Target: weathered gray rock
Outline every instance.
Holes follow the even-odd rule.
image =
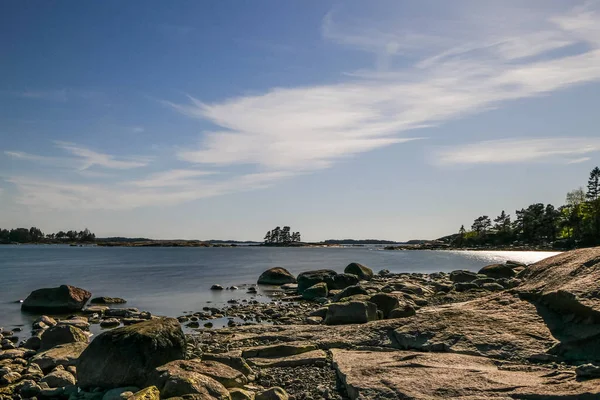
[[[351,285],[353,286],[349,286],[333,296],[333,302],[337,302],[344,298],[359,294],[363,295],[367,295],[369,293],[362,286],[358,285]]]
[[[178,363],[169,363],[158,368],[150,375],[148,384],[156,386],[159,389],[161,398],[181,397],[187,395],[196,395],[203,399],[217,399],[221,400],[230,399],[229,392],[222,384],[211,378],[195,371],[193,367],[189,368],[185,366],[185,360]]]
[[[356,275],[361,280],[367,280],[367,281],[372,279],[374,275],[373,270],[359,263],[353,263],[348,264],[344,270],[345,273]]]
[[[502,278],[508,278],[515,277],[516,273],[511,265],[507,264],[494,264],[483,267],[479,272],[479,273],[495,279]]]
[[[327,360],[327,354],[322,350],[315,350],[290,356],[264,357],[251,358],[247,360],[253,365],[262,368],[268,368],[285,367],[285,368],[319,364],[320,365],[324,365]]]
[[[40,350],[45,351],[58,345],[77,342],[81,342],[88,343],[88,336],[79,328],[69,325],[57,325],[44,331],[41,337],[41,345]]]
[[[176,371],[181,371],[192,372],[206,376],[218,382],[226,388],[241,387],[249,382],[246,377],[239,371],[219,362],[205,360],[194,359],[190,360],[176,360],[159,367],[155,371],[151,381],[148,383],[157,385],[157,387],[162,387],[162,378],[163,374],[172,374]]]
[[[324,323],[328,325],[353,324],[360,324],[376,320],[377,318],[377,306],[373,303],[367,301],[363,302],[353,301],[352,302],[331,304],[328,309]]]
[[[332,282],[327,284],[328,288],[334,290],[341,290],[351,286],[357,285],[359,282],[358,276],[352,274],[344,273],[342,274],[338,274],[334,276]]]
[[[415,315],[416,313],[415,309],[409,304],[405,303],[400,306],[399,307],[392,310],[390,312],[388,316],[389,319],[406,318]]]
[[[326,282],[320,282],[304,290],[302,294],[302,298],[306,300],[314,300],[318,298],[325,298],[328,294],[328,290]]]
[[[522,297],[541,302],[562,315],[574,314],[582,318],[592,318],[596,323],[600,323],[600,266],[600,247],[596,247],[566,252],[531,265],[520,274],[520,278],[525,282],[514,290],[522,296]]]
[[[582,379],[595,379],[600,378],[600,366],[595,365],[590,363],[591,364],[586,364],[578,366],[575,371],[577,376],[581,378]]]
[[[558,342],[548,327],[544,318],[539,315],[535,306],[513,295],[503,292],[475,300],[427,309],[423,308],[414,316],[402,320],[402,326],[394,330],[394,336],[401,349],[427,351],[447,351],[465,354],[478,355],[500,359],[533,360],[536,356],[547,353]]]
[[[296,283],[296,279],[287,269],[280,267],[275,267],[267,270],[262,273],[258,279],[258,284],[277,285],[282,285],[292,283]]]
[[[292,342],[265,346],[258,346],[243,350],[242,357],[247,358],[252,358],[283,357],[296,355],[316,350],[317,348],[313,343],[305,342]]]
[[[496,361],[485,358],[459,354],[437,353],[351,351],[332,349],[334,366],[351,399],[473,399],[593,399],[600,396],[600,385],[592,381],[578,383],[572,373],[541,367],[532,368],[527,365],[512,365],[508,368],[500,368]]]
[[[75,342],[54,347],[51,349],[37,354],[31,359],[31,363],[37,364],[44,372],[52,369],[59,365],[65,366],[74,366],[78,358],[88,345],[87,343],[81,342]]]
[[[328,286],[329,289],[333,289],[330,285],[333,283],[333,278],[338,274],[332,270],[313,270],[315,271],[310,271],[299,274],[297,279],[298,283],[298,292],[303,293],[307,289],[312,286],[318,283],[325,282]]]
[[[384,293],[379,293],[374,295],[369,298],[369,302],[374,303],[377,307],[377,309],[382,311],[384,318],[388,318],[391,311],[395,309],[400,307],[400,303],[397,297],[393,295]]]
[[[478,278],[477,274],[473,272],[465,270],[455,270],[457,271],[452,271],[449,276],[449,278],[452,282],[457,283],[462,283],[471,282]]]
[[[57,369],[50,373],[40,380],[40,382],[45,383],[51,388],[55,388],[62,387],[70,385],[75,385],[76,381],[75,377],[69,372],[62,369]]]
[[[106,297],[102,296],[100,297],[96,297],[90,300],[90,303],[95,304],[122,304],[126,303],[126,300],[121,298],[111,297]]]
[[[163,365],[171,361],[184,358],[186,346],[185,337],[177,320],[172,318],[159,318],[108,331],[98,335],[81,355],[77,362],[77,375],[79,387],[97,387],[110,388],[126,386],[134,386],[143,387],[148,377],[156,367]]]
[[[40,312],[65,313],[81,310],[91,296],[91,293],[83,289],[67,285],[61,285],[60,287],[39,289],[32,292],[24,301],[21,307],[23,311]]]

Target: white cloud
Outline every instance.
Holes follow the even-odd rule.
[[[322,35],[328,41],[364,52],[374,59],[370,69],[340,71],[340,81],[329,84],[272,88],[258,94],[242,95],[215,102],[204,102],[191,96],[186,104],[163,102],[179,113],[211,123],[216,127],[205,133],[197,145],[180,149],[177,154],[179,161],[202,165],[204,169],[169,169],[134,177],[119,173],[120,181],[109,183],[76,183],[19,176],[8,178],[18,188],[19,202],[35,207],[96,209],[100,208],[121,209],[155,205],[172,205],[187,201],[265,187],[300,174],[326,168],[349,156],[418,139],[420,135],[407,132],[418,128],[435,126],[447,121],[500,106],[506,102],[548,94],[574,85],[600,81],[600,19],[593,5],[566,11],[528,8],[512,9],[503,2],[471,2],[482,9],[463,11],[462,15],[438,21],[403,18],[381,23],[385,15],[370,22],[337,20],[337,14],[329,13],[322,22]],[[443,165],[556,161],[567,163],[584,162],[588,155],[600,149],[599,140],[590,138],[538,139],[518,138],[483,142],[441,149],[437,153],[437,162]],[[82,173],[93,166],[119,170],[133,169],[149,165],[150,159],[138,157],[119,157],[101,153],[70,143],[57,142],[57,146],[71,154],[70,160]],[[56,162],[54,158],[9,151],[11,157],[47,163]],[[244,165],[244,173],[225,173],[226,167]],[[216,177],[208,167],[221,167]]]
[[[181,151],[178,155],[180,159],[194,163],[221,165],[252,164],[268,170],[281,171],[304,171],[328,167],[341,158],[415,139],[406,136],[406,131],[437,124],[499,106],[504,102],[546,94],[575,85],[600,80],[600,36],[595,33],[600,21],[597,13],[586,8],[579,8],[561,13],[540,11],[522,18],[529,24],[496,22],[487,28],[485,17],[473,24],[468,20],[460,29],[453,25],[429,23],[437,28],[433,32],[419,31],[383,32],[367,26],[336,24],[329,13],[323,21],[323,35],[330,40],[376,54],[383,52],[392,57],[402,56],[415,61],[411,66],[393,69],[379,69],[355,71],[346,83],[326,85],[272,89],[263,94],[236,97],[218,103],[205,103],[191,96],[188,104],[165,103],[184,115],[209,121],[220,128],[206,132],[198,147]],[[565,47],[578,45],[577,51],[561,52]]]
[[[231,177],[225,180],[202,180],[203,174],[194,175],[200,179],[178,179],[176,188],[166,184],[152,184],[151,180],[157,180],[156,176],[149,178],[145,184],[138,181],[126,181],[118,183],[100,184],[67,182],[58,180],[33,178],[26,176],[15,176],[4,179],[15,185],[19,191],[17,201],[21,204],[40,210],[56,209],[65,210],[81,209],[86,210],[104,209],[109,210],[126,210],[139,207],[156,206],[170,206],[193,200],[258,189],[267,187],[292,175],[279,172],[247,174]],[[195,174],[167,171],[163,177],[170,174],[174,176],[191,176]]]
[[[145,128],[140,126],[136,126],[131,128],[132,132],[137,133],[143,133],[145,130]]]
[[[436,152],[432,161],[440,165],[521,163],[530,162],[552,162],[575,163],[587,161],[590,157],[579,157],[591,153],[600,152],[600,138],[581,138],[549,138],[493,140],[457,146],[453,146],[441,149]]]
[[[61,89],[59,90],[45,90],[47,91],[39,90],[28,90],[16,93],[17,97],[40,100],[45,100],[63,102],[67,101],[67,93],[66,89]]]
[[[84,147],[79,146],[75,144],[66,142],[55,142],[56,146],[68,152],[82,160],[81,170],[87,169],[93,166],[99,166],[112,169],[128,169],[142,167],[148,165],[150,161],[148,158],[136,157],[129,157],[125,159],[118,159],[114,156],[107,154],[97,152]]]
[[[161,187],[184,186],[195,183],[198,177],[203,177],[215,174],[213,171],[189,170],[175,169],[153,174],[144,179],[132,182],[133,185],[140,187]]]

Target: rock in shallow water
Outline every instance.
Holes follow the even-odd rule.
[[[362,280],[371,280],[374,275],[372,269],[361,264],[353,262],[348,265],[344,270],[345,273],[352,274],[358,276]]]
[[[91,293],[83,289],[67,285],[61,285],[60,287],[54,288],[44,288],[33,291],[24,301],[21,307],[23,311],[57,313],[66,313],[81,310],[91,296]]]
[[[258,284],[277,285],[281,285],[291,283],[296,283],[296,279],[289,271],[284,268],[280,267],[276,267],[267,270],[262,273],[259,277],[257,282]]]

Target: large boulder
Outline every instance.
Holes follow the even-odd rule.
[[[499,279],[500,278],[509,278],[513,277],[517,274],[514,270],[512,265],[506,264],[493,264],[484,267],[478,272],[491,278]]]
[[[55,288],[44,288],[33,291],[24,301],[21,307],[23,311],[58,313],[67,313],[75,311],[80,311],[91,297],[91,293],[83,289],[67,285],[62,285]]]
[[[126,386],[144,387],[149,376],[157,367],[172,361],[184,358],[186,347],[186,341],[179,322],[172,318],[158,318],[105,332],[97,336],[79,358],[77,362],[77,374],[79,387],[95,387],[110,388]]]
[[[361,264],[353,262],[348,265],[344,270],[345,273],[352,274],[358,276],[362,280],[371,280],[374,274],[372,269]]]
[[[281,285],[289,283],[296,283],[296,279],[289,271],[284,268],[280,267],[274,267],[263,272],[258,279],[258,284],[277,285]]]
[[[368,302],[351,301],[346,303],[337,303],[331,304],[328,308],[324,323],[328,325],[353,324],[360,324],[376,320],[377,318],[377,307],[374,303]]]
[[[230,400],[229,392],[223,385],[214,379],[197,371],[198,367],[194,362],[186,361],[177,361],[168,363],[158,368],[149,376],[148,383],[157,387],[160,391],[161,398],[181,397],[188,395],[194,395],[202,399],[209,399]]]
[[[312,271],[304,272],[298,275],[298,292],[301,293],[305,290],[314,285],[318,283],[325,282],[331,290],[332,289],[330,286],[333,282],[333,278],[337,275],[336,271],[323,269],[324,270],[316,270]]]
[[[58,325],[45,330],[41,337],[41,345],[40,349],[43,351],[54,347],[58,345],[77,342],[81,342],[88,343],[88,337],[84,332],[84,331],[74,326],[68,325]]]

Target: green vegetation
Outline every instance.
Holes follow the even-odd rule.
[[[600,168],[596,167],[590,173],[586,190],[579,188],[567,193],[565,205],[556,208],[551,204],[536,203],[516,211],[514,221],[504,210],[492,221],[489,216],[484,215],[475,219],[469,232],[465,228],[463,224],[458,233],[441,239],[455,247],[478,247],[501,246],[505,247],[518,246],[549,247],[564,249],[600,245]]]
[[[25,228],[7,229],[0,229],[0,244],[21,243],[19,244],[30,243],[91,243],[95,241],[95,234],[86,229],[78,232],[73,230],[70,230],[66,232],[62,231],[57,232],[57,233],[45,234],[39,229],[35,227],[31,227],[30,229]]]
[[[274,229],[266,233],[264,240],[264,245],[271,245],[288,246],[297,243],[301,242],[301,237],[300,232],[291,232],[290,226],[284,226],[282,230],[279,226]]]

